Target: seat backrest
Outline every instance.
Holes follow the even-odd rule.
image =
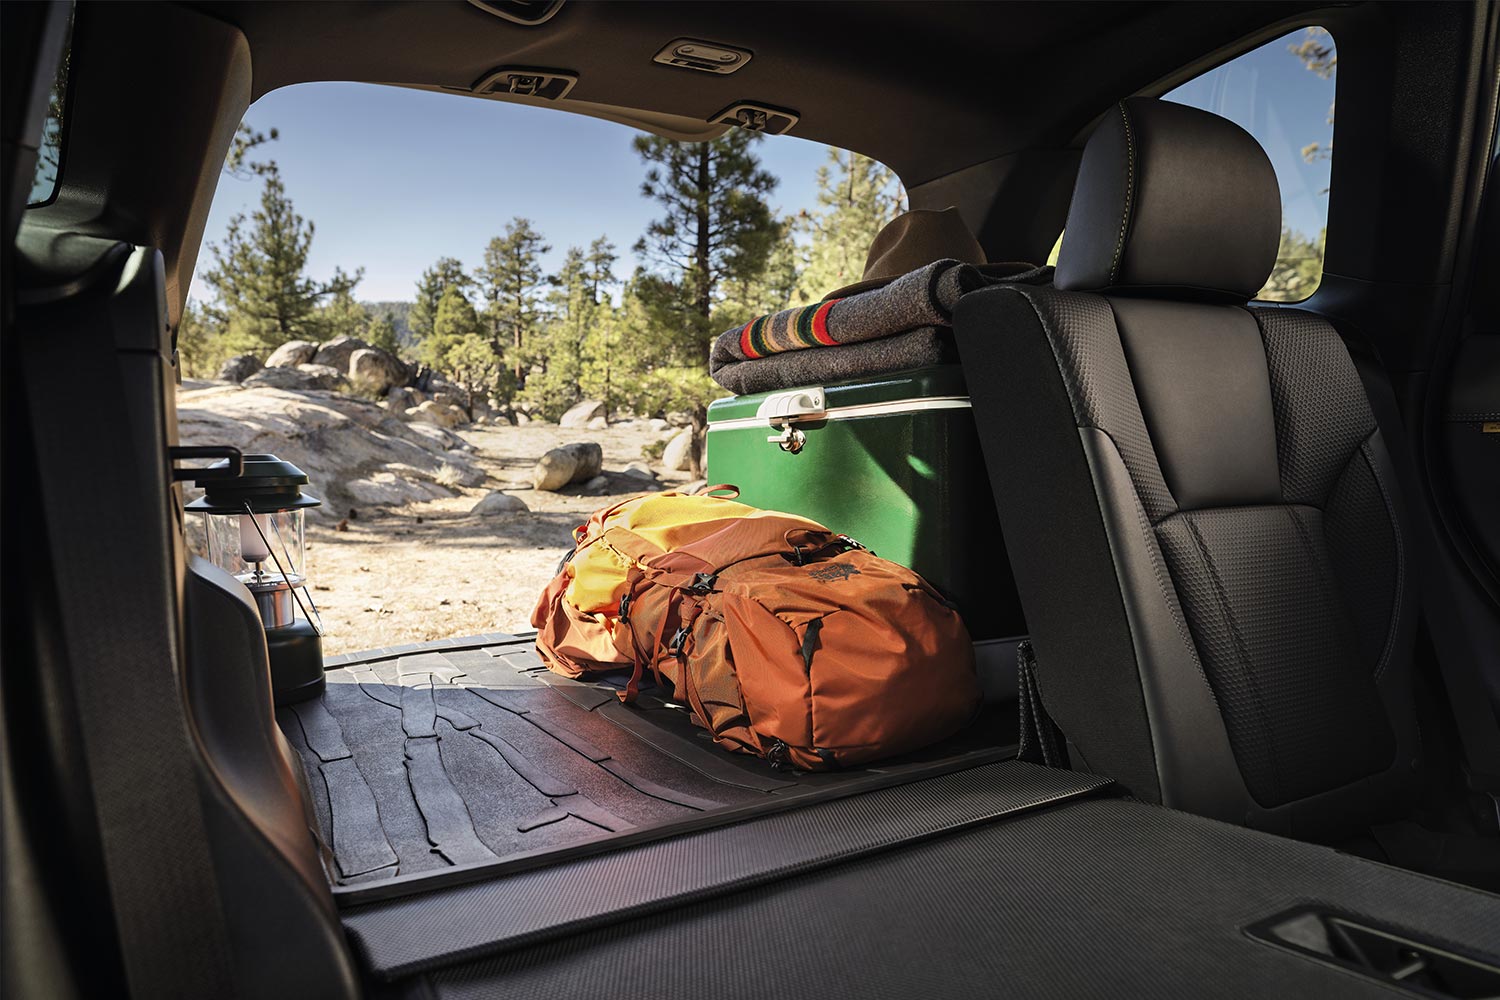
[[[962,299],[955,324],[1015,575],[1036,648],[1043,701],[1068,738],[1076,766],[1112,775],[1140,798],[1307,838],[1337,837],[1400,805],[1419,747],[1411,690],[1414,596],[1396,473],[1351,358],[1331,325],[1305,310],[1246,306],[1270,273],[1277,252],[1281,202],[1272,166],[1255,140],[1231,122],[1194,108],[1148,99],[1128,99],[1106,116],[1085,148],[1053,288],[998,287]]]

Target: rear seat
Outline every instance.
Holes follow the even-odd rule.
[[[1409,809],[1421,746],[1412,699],[1416,588],[1396,468],[1344,344],[1326,320],[1298,309],[1246,307],[1273,267],[1281,205],[1272,166],[1252,136],[1213,114],[1155,100],[1129,99],[1107,117],[1086,146],[1053,288],[1007,286],[976,292],[960,301],[955,325],[1003,524],[1029,527],[1007,533],[1016,579],[1035,644],[1044,704],[1067,737],[1075,766],[1116,777],[1141,799],[1307,839],[1338,841]]]

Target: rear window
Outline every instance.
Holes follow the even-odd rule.
[[[862,278],[870,242],[906,204],[898,176],[875,159],[797,138],[732,131],[706,144],[679,143],[610,122],[549,109],[402,88],[322,82],[274,91],[249,110],[223,168],[177,339],[183,377],[177,408],[182,441],[277,454],[303,468],[324,505],[308,515],[310,571],[330,653],[523,627],[578,523],[612,499],[703,477],[688,449],[711,401],[729,393],[709,377],[709,348],[715,337],[770,312],[811,302]],[[536,470],[547,452],[575,444],[600,446],[603,465],[555,484]]]
[[[1257,297],[1267,301],[1294,302],[1308,298],[1320,284],[1324,256],[1335,111],[1337,53],[1333,37],[1324,27],[1305,27],[1249,51],[1165,93],[1164,99],[1210,111],[1237,123],[1261,142],[1275,169],[1282,196],[1281,241],[1274,270]]]
[[[65,100],[67,92],[68,74],[71,50],[72,15],[70,12],[67,33],[67,38],[55,77],[50,88],[48,107],[27,207],[34,207],[51,201],[57,192],[63,149]]]

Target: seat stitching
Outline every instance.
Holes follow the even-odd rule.
[[[1360,444],[1359,452],[1363,455],[1380,491],[1392,527],[1396,550],[1396,587],[1386,641],[1373,676],[1378,680],[1387,666],[1395,644],[1405,586],[1405,555],[1401,527],[1386,483],[1371,453],[1370,442],[1375,437],[1373,433]]]
[[[1212,586],[1222,619],[1227,624],[1235,647],[1236,659],[1255,707],[1259,723],[1265,734],[1273,784],[1272,796],[1280,800],[1281,776],[1276,744],[1269,722],[1269,715],[1260,692],[1247,648],[1229,604],[1227,594],[1194,519],[1187,518],[1186,523],[1200,559]]]
[[[1325,594],[1335,594],[1339,591],[1326,572],[1323,560],[1317,559],[1317,552],[1313,538],[1302,517],[1297,505],[1285,504],[1280,507],[1287,512],[1311,560],[1322,590]]]
[[[1130,219],[1133,208],[1135,175],[1134,167],[1136,157],[1130,120],[1124,101],[1120,101],[1117,105],[1121,113],[1127,147],[1125,195],[1120,227],[1110,269],[1109,282],[1112,286],[1117,279]]]
[[[1170,575],[1161,558],[1159,545],[1154,528],[1145,512],[1137,492],[1132,488],[1132,494],[1138,525],[1146,541],[1147,553],[1152,565],[1154,576],[1170,615],[1214,704],[1218,705],[1217,698],[1197,650],[1195,641],[1181,613],[1178,603],[1174,598],[1175,590]]]

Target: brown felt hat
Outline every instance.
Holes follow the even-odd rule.
[[[914,209],[898,216],[884,227],[873,240],[868,252],[862,280],[829,292],[823,299],[841,298],[880,287],[910,272],[942,259],[954,259],[974,266],[987,273],[1011,274],[1019,270],[1016,264],[990,265],[980,244],[962,220],[954,207],[941,210]]]

